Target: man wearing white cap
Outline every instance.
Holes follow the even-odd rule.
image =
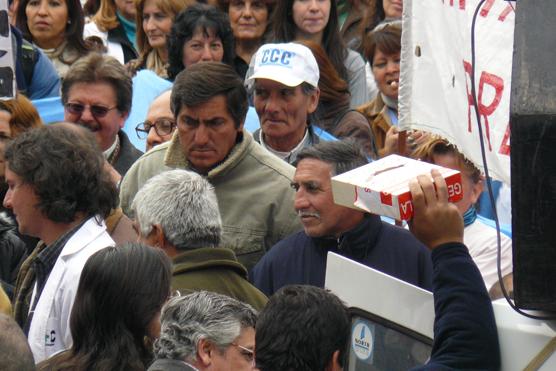
[[[318,87],[319,77],[319,68],[317,62],[310,49],[303,45],[295,43],[284,43],[280,44],[266,44],[260,47],[255,56],[253,70],[253,74],[247,79],[254,82],[254,105],[260,120],[261,129],[254,132],[254,139],[273,154],[290,163],[294,163],[298,152],[304,148],[316,144],[322,139],[332,139],[332,135],[310,125],[309,117],[317,108],[319,101],[320,91]]]

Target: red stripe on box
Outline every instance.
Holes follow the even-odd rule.
[[[384,192],[380,192],[380,195],[381,203],[390,206],[392,206],[392,195],[389,193]]]

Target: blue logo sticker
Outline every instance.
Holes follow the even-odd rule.
[[[373,334],[369,325],[365,322],[361,321],[357,321],[354,325],[352,329],[351,341],[352,349],[357,358],[364,361],[368,360],[372,356],[374,343],[373,338]]]

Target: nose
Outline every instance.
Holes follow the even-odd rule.
[[[204,45],[202,57],[202,61],[208,62],[209,61],[213,61],[213,58],[210,47],[210,43],[207,43]]]
[[[310,205],[306,197],[305,190],[304,192],[303,187],[301,187],[296,191],[294,201],[294,208],[297,212],[297,210],[301,210],[308,209]]]
[[[151,17],[146,21],[145,26],[145,31],[149,31],[154,29],[154,17]]]
[[[242,16],[246,18],[250,18],[252,16],[252,12],[251,5],[250,3],[246,2],[242,13]]]
[[[387,64],[387,73],[394,73],[399,72],[400,69],[399,64],[398,62],[393,61],[389,61]]]
[[[9,189],[8,189],[3,200],[3,205],[5,208],[12,209],[11,194],[12,191]]]
[[[310,9],[311,11],[315,11],[319,10],[318,4],[318,0],[311,0],[309,6],[310,4]]]
[[[267,113],[273,113],[278,111],[278,109],[279,105],[278,100],[275,94],[271,93],[266,99],[264,107],[264,112]]]
[[[208,130],[205,125],[201,124],[195,129],[194,140],[194,144],[197,145],[202,146],[208,143],[209,138],[208,131]]]
[[[157,145],[162,143],[162,138],[157,134],[155,129],[154,126],[150,128],[147,138],[147,148],[148,150]]]
[[[39,5],[38,12],[38,14],[42,15],[46,15],[47,13],[48,8],[47,1],[41,1]]]
[[[79,121],[84,122],[91,122],[95,121],[95,118],[92,114],[90,107],[85,107],[79,118]]]

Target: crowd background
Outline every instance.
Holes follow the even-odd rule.
[[[479,169],[459,152],[456,145],[424,132],[412,131],[401,137],[398,127],[398,104],[403,0],[86,0],[10,0],[9,5],[18,91],[16,98],[0,102],[0,191],[4,201],[0,218],[0,310],[14,314],[40,369],[147,369],[157,353],[162,359],[179,355],[190,364],[223,364],[221,358],[212,359],[210,343],[198,350],[175,348],[172,329],[160,326],[161,308],[177,289],[192,294],[188,309],[202,317],[195,305],[216,306],[207,312],[229,325],[230,332],[212,340],[220,351],[234,344],[245,362],[253,359],[256,310],[264,310],[267,298],[289,283],[324,286],[325,251],[334,251],[428,290],[434,290],[430,249],[443,245],[422,243],[390,220],[332,205],[330,176],[396,153],[462,171],[464,198],[457,206],[464,242],[481,278],[475,299],[484,303],[485,289],[497,293],[496,232],[487,218],[493,208],[481,198],[485,180]],[[45,241],[46,231],[25,229],[16,195],[21,179],[41,169],[30,167],[15,168],[16,161],[32,161],[24,147],[56,134],[62,138],[59,146],[76,144],[66,152],[104,160],[100,183],[109,178],[121,202],[79,207],[79,197],[66,204],[54,202],[50,207],[70,207],[75,212],[68,220],[42,215],[43,201],[37,203],[43,220],[66,225],[52,241]],[[66,252],[64,246],[99,214],[102,237],[120,246],[89,252],[79,259],[81,280],[71,283],[63,275],[59,289],[51,289],[50,275]],[[62,352],[54,355],[34,338],[40,338],[39,320],[50,321],[52,317],[32,314],[44,292],[53,291],[53,307],[64,333]],[[506,227],[502,242],[502,275],[512,277],[511,230]],[[170,327],[186,320],[179,299],[172,299],[162,314]],[[40,174],[25,181],[41,201],[46,195],[40,192],[50,174]],[[71,303],[57,308],[58,291],[66,284]],[[227,112],[228,120],[194,119],[213,112]],[[235,301],[205,293],[194,296],[199,289],[233,296]],[[279,73],[289,57],[295,64],[290,73]],[[73,170],[77,178],[91,170],[83,167]],[[478,316],[491,322],[491,307]],[[210,283],[198,269],[213,271]],[[172,368],[155,361],[152,370]],[[80,125],[47,125],[62,120]],[[311,218],[322,220],[323,226],[315,228]],[[108,339],[103,349],[96,343],[99,338]],[[59,255],[48,255],[52,244]],[[181,200],[176,194],[197,196]],[[90,322],[100,324],[89,332]],[[192,221],[187,212],[200,216]],[[72,167],[60,160],[59,167]],[[502,220],[509,223],[508,210]]]

